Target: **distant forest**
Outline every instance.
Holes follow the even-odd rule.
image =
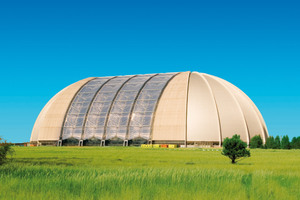
[[[269,136],[266,140],[266,142],[264,145],[262,139],[259,135],[256,136],[252,137],[250,141],[250,148],[256,148],[275,149],[300,149],[300,136],[296,137],[293,137],[291,141],[290,140],[288,136],[289,135],[281,136],[283,137],[277,136],[274,138],[273,136]]]

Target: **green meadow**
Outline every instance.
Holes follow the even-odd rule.
[[[144,149],[136,147],[15,147],[15,157],[0,168],[0,199],[112,199],[237,199],[300,199],[300,150],[251,150],[251,157],[242,160],[235,165],[226,157],[222,156],[220,151],[211,151],[199,149]]]

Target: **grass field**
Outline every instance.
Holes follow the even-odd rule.
[[[199,149],[145,149],[134,147],[24,147],[15,147],[16,154],[12,161],[0,167],[0,199],[256,199],[300,199],[300,150],[251,150],[251,157],[243,160],[233,166],[229,159],[221,155],[221,151],[203,151]]]

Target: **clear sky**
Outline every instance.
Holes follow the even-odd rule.
[[[0,81],[1,88],[0,99],[0,135],[12,142],[22,142],[29,141],[33,125],[40,111],[50,98],[66,86],[86,77],[186,71],[198,71],[218,76],[234,84],[244,91],[255,103],[265,119],[270,135],[289,135],[289,137],[300,136],[300,6],[299,1],[187,1],[162,1],[128,1],[53,1],[6,1],[2,0],[0,4]]]

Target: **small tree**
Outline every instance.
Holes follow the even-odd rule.
[[[300,149],[300,136],[296,137],[293,137],[291,143],[291,148],[296,149]]]
[[[262,139],[260,135],[255,135],[257,136],[252,137],[250,141],[250,148],[262,148],[263,143]]]
[[[274,145],[273,148],[276,149],[280,149],[281,148],[281,144],[280,137],[278,136],[276,136],[274,141]]]
[[[0,136],[0,165],[1,165],[6,161],[7,157],[7,155],[11,155],[12,156],[14,152],[15,151],[11,148],[12,144],[10,143],[5,142],[7,141],[3,141],[3,140]]]
[[[275,146],[275,141],[273,136],[269,136],[266,141],[265,147],[268,149],[273,149]]]
[[[238,159],[244,157],[250,157],[250,151],[247,150],[247,144],[241,140],[239,135],[235,135],[231,138],[225,138],[225,140],[223,142],[223,146],[222,155],[226,156],[230,158],[232,162],[232,164],[236,163],[236,159]]]
[[[281,149],[290,149],[291,145],[290,147],[290,143],[288,135],[286,135],[282,137],[281,144]]]

